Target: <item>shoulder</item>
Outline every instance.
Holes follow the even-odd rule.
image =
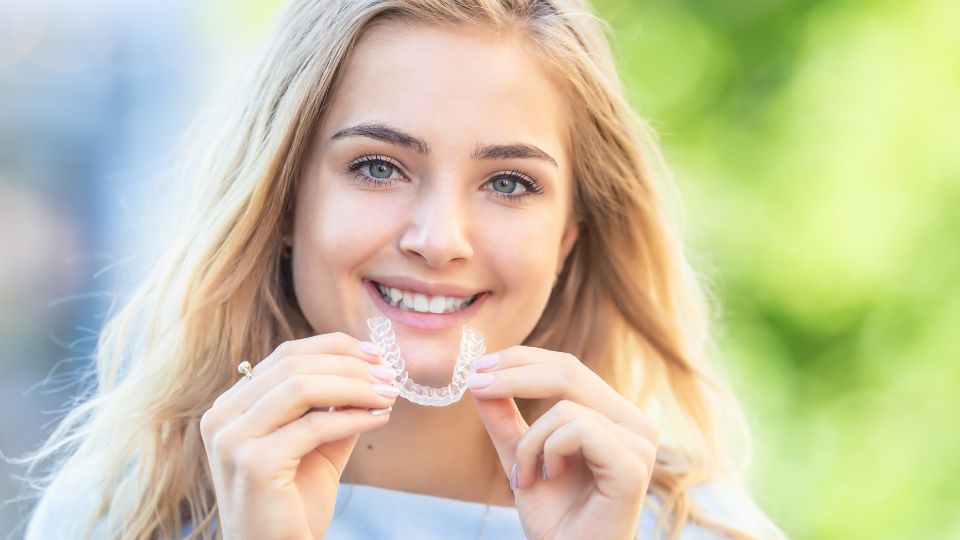
[[[712,521],[747,534],[759,540],[782,540],[786,538],[782,531],[774,525],[758,506],[745,488],[730,483],[717,481],[712,483],[696,485],[688,490],[692,508],[697,510],[699,514]],[[679,540],[727,540],[731,537],[716,529],[691,521],[686,523]],[[654,494],[648,497],[654,510],[641,518],[641,530],[652,539],[657,515],[661,502]]]

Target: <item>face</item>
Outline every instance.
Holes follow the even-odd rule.
[[[297,189],[292,229],[294,290],[304,314],[316,333],[340,331],[368,341],[367,317],[390,317],[410,376],[423,385],[448,385],[458,352],[462,325],[469,325],[484,333],[488,353],[521,343],[529,335],[543,312],[557,275],[576,238],[576,227],[570,218],[572,183],[567,144],[569,115],[564,95],[539,65],[518,53],[517,39],[461,29],[391,22],[368,31],[357,45],[316,134]]]

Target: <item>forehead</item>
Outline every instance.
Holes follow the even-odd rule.
[[[567,169],[567,100],[544,67],[521,51],[522,36],[514,34],[496,34],[483,30],[392,21],[368,30],[358,43],[347,63],[328,110],[322,131],[325,141],[339,129],[363,122],[379,121],[398,126],[427,140],[433,150],[451,150],[463,143],[472,148],[478,143],[526,142],[542,148],[557,160],[563,170]]]

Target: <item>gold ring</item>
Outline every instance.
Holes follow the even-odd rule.
[[[250,380],[253,378],[251,370],[251,364],[245,360],[240,363],[237,368],[238,372]]]

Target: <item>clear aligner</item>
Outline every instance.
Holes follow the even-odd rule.
[[[484,338],[479,331],[468,326],[463,326],[459,353],[450,384],[439,388],[425,386],[414,382],[407,373],[390,319],[384,317],[368,318],[367,323],[371,331],[371,340],[384,351],[382,358],[385,363],[398,372],[392,383],[400,388],[399,395],[412,403],[431,406],[447,406],[460,400],[467,389],[464,381],[467,376],[473,372],[473,361],[485,352]]]

